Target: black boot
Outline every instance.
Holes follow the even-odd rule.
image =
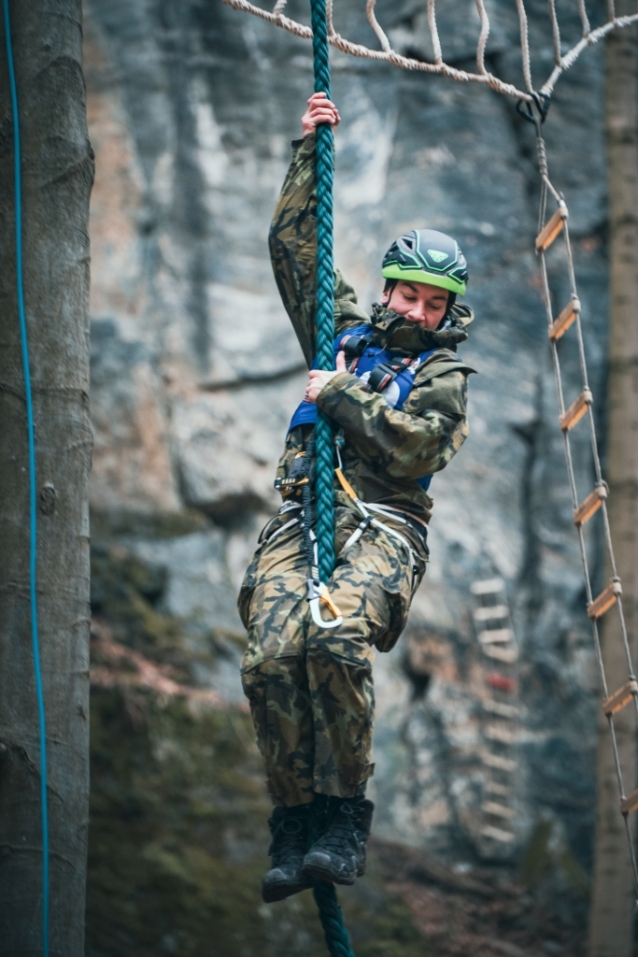
[[[357,876],[364,875],[366,862],[366,842],[369,836],[374,805],[371,801],[361,797],[340,799],[328,812],[328,825],[305,857],[303,863],[303,874],[312,879],[347,885],[353,884]]]
[[[309,845],[309,831],[311,819],[311,804],[289,808],[276,807],[268,821],[272,836],[272,841],[268,852],[272,857],[272,867],[265,875],[262,881],[262,898],[267,903],[282,900],[311,886],[311,881],[300,872],[305,854]]]

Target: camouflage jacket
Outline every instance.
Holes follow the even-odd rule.
[[[436,350],[419,368],[411,391],[400,412],[389,405],[380,393],[371,392],[354,374],[340,372],[321,391],[317,404],[342,431],[345,441],[342,454],[345,476],[363,501],[387,505],[409,511],[427,522],[431,516],[432,501],[415,480],[443,469],[462,445],[469,432],[466,413],[467,375],[474,370],[460,362],[455,353],[457,343],[465,340],[473,314],[467,306],[454,305],[448,328],[438,331],[425,330],[377,303],[370,318],[358,304],[355,292],[336,269],[335,274],[335,335],[364,323],[371,323],[373,342],[401,355],[417,355],[432,348]],[[315,136],[293,143],[294,154],[275,212],[269,236],[271,260],[281,296],[309,367],[314,360],[316,272]],[[277,473],[281,479],[287,476],[292,460],[306,443],[309,427],[298,427],[289,433]],[[352,504],[336,482],[335,487],[338,505]]]

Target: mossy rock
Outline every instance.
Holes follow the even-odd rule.
[[[260,897],[260,878],[267,864],[269,802],[263,786],[261,760],[253,744],[253,732],[249,716],[239,711],[192,710],[185,700],[174,700],[162,707],[153,694],[117,689],[94,689],[91,716],[92,787],[87,915],[87,957],[154,957],[175,954],[185,957],[325,957],[326,948],[310,891],[275,905],[264,906]],[[357,957],[427,957],[428,951],[402,901],[384,891],[379,865],[372,858],[369,875],[339,893]]]

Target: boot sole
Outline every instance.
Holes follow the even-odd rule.
[[[302,871],[303,875],[317,881],[323,881],[337,884],[347,886],[354,884],[358,873],[356,869],[352,872],[348,872],[344,873],[343,870],[334,868],[328,855],[310,853],[305,857]]]
[[[285,881],[262,883],[262,900],[266,903],[274,903],[285,899],[311,887],[311,881],[304,879],[293,884]]]

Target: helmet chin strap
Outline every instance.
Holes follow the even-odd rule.
[[[452,309],[456,302],[457,298],[457,293],[450,292],[448,297],[448,301],[446,311],[441,321],[437,327],[436,332],[446,327],[446,325],[451,319],[451,315]]]

